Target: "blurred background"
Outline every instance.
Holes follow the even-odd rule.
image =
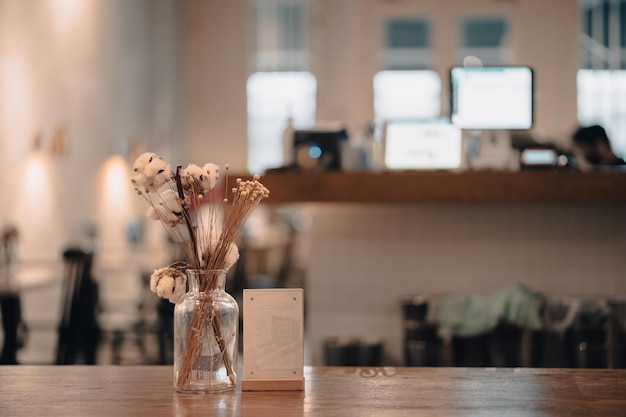
[[[619,0],[228,0],[0,0],[0,224],[3,228],[3,363],[169,363],[170,308],[148,291],[146,279],[154,268],[166,265],[176,252],[158,223],[145,220],[146,203],[134,194],[128,177],[133,160],[143,151],[157,152],[172,164],[229,163],[233,174],[263,174],[288,166],[291,154],[283,149],[286,132],[337,122],[347,132],[350,146],[364,151],[366,162],[343,167],[376,171],[385,169],[375,157],[382,125],[393,119],[436,119],[450,115],[449,68],[478,61],[485,66],[530,66],[534,72],[534,121],[524,136],[564,152],[572,150],[572,134],[579,125],[602,124],[617,155],[626,156],[626,1]],[[624,366],[622,295],[626,294],[626,223],[623,204],[611,200],[589,204],[389,204],[384,199],[370,203],[289,203],[260,207],[243,232],[241,247],[245,255],[228,281],[235,293],[244,287],[293,286],[306,288],[306,365],[345,364],[362,354],[368,357],[362,364],[453,365]],[[73,305],[67,289],[76,290],[79,281],[82,306]],[[515,317],[513,328],[501,327],[502,316]],[[528,315],[509,313],[516,307]]]

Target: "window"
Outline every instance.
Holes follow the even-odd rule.
[[[616,154],[622,157],[626,157],[626,70],[579,70],[577,77],[578,99],[578,118],[581,125],[586,126],[598,124],[605,128],[610,139],[612,147]]]
[[[386,29],[386,35],[387,39],[385,48],[383,52],[383,63],[385,69],[392,70],[417,69],[427,69],[432,67],[432,53],[429,47],[429,26],[428,22],[424,20],[404,19],[392,19],[387,22]]]
[[[581,32],[580,36],[581,56],[581,67],[577,76],[577,98],[579,123],[584,126],[595,124],[601,124],[606,130],[615,153],[622,157],[626,155],[626,0],[603,0],[591,1],[581,0]]]
[[[441,80],[438,74],[429,70],[418,70],[414,71],[381,71],[374,78],[374,99],[375,119],[379,121],[405,119],[428,119],[439,118],[441,111]]]
[[[313,126],[315,119],[316,91],[317,87],[315,77],[307,72],[257,72],[248,79],[247,91],[248,101],[248,167],[251,173],[257,173],[262,174],[266,169],[279,167],[283,165],[283,133],[288,124],[288,119],[292,117],[294,128],[307,128]]]
[[[386,36],[382,59],[384,70],[375,75],[373,82],[374,96],[374,115],[377,122],[406,119],[429,119],[438,118],[441,113],[441,80],[438,74],[430,69],[433,63],[432,51],[430,45],[430,23],[425,19],[391,18],[386,23],[385,30]]]
[[[501,18],[468,18],[463,20],[462,25],[462,34],[461,47],[459,50],[459,64],[468,56],[474,56],[480,59],[484,65],[500,65],[507,64],[506,53],[506,40],[508,28],[507,22]]]
[[[253,0],[253,39],[254,71],[287,71],[302,70],[306,68],[308,64],[307,60],[306,45],[307,41],[305,27],[307,12],[306,3],[302,0]]]
[[[247,84],[248,114],[248,168],[251,173],[262,173],[267,169],[283,166],[283,133],[290,117],[295,128],[309,128],[315,123],[317,81],[311,73],[306,71],[308,64],[306,20],[308,15],[306,0],[255,0],[251,3],[253,10],[253,68]]]

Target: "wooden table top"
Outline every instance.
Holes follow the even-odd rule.
[[[305,367],[305,392],[243,392],[239,390],[216,394],[177,394],[172,387],[172,370],[170,366],[0,366],[0,416],[144,416],[248,416],[253,417],[308,416],[340,417],[345,416],[510,416],[626,416],[626,370],[573,369],[394,368],[319,367]]]

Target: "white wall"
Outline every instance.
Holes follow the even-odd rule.
[[[181,51],[183,70],[181,78],[182,91],[181,123],[183,127],[181,144],[189,161],[197,163],[213,162],[221,165],[229,163],[234,172],[244,172],[247,168],[247,123],[246,84],[249,73],[249,20],[247,0],[210,0],[202,1],[188,0],[182,2],[180,18],[181,38]]]
[[[63,246],[81,241],[81,222],[96,222],[104,233],[111,226],[123,228],[124,223],[112,225],[97,216],[100,168],[107,158],[117,153],[127,156],[130,145],[137,144],[167,153],[169,142],[177,136],[177,108],[176,9],[174,0],[125,0],[0,0],[0,153],[2,160],[0,168],[0,224],[15,223],[20,229],[20,254],[23,260],[58,260]],[[57,129],[65,129],[68,149],[61,156],[51,153],[52,139]],[[24,172],[36,155],[41,170],[31,182],[25,183],[28,173]],[[117,206],[123,213],[123,221],[135,215],[132,207]],[[33,137],[41,136],[41,153],[33,153]],[[102,243],[106,247],[121,244],[116,240]]]
[[[169,144],[178,137],[177,54],[177,9],[175,0],[0,0],[0,227],[7,223],[14,223],[20,231],[18,253],[20,264],[18,279],[24,293],[22,300],[24,318],[31,327],[27,348],[19,352],[21,361],[52,363],[55,348],[57,316],[60,304],[61,254],[65,246],[85,243],[83,223],[94,223],[100,231],[99,262],[110,269],[112,260],[123,266],[130,256],[125,230],[129,219],[144,215],[147,206],[131,190],[128,166],[118,165],[117,177],[109,175],[109,187],[104,187],[104,162],[116,153],[128,158],[131,145],[153,150],[172,158],[178,153]],[[51,151],[54,134],[60,128],[65,129],[67,150],[60,155]],[[103,293],[116,284],[114,274],[97,271],[95,276],[101,281]],[[125,297],[137,293],[137,288],[128,281],[115,288],[115,295]],[[33,149],[33,137],[40,134],[42,147],[36,153]]]

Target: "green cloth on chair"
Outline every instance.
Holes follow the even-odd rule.
[[[454,336],[469,337],[487,333],[494,329],[499,323],[507,323],[530,329],[540,329],[542,325],[540,311],[543,301],[541,296],[521,286],[512,286],[487,295],[473,295],[444,297],[436,302],[432,318],[439,327],[440,336]]]

